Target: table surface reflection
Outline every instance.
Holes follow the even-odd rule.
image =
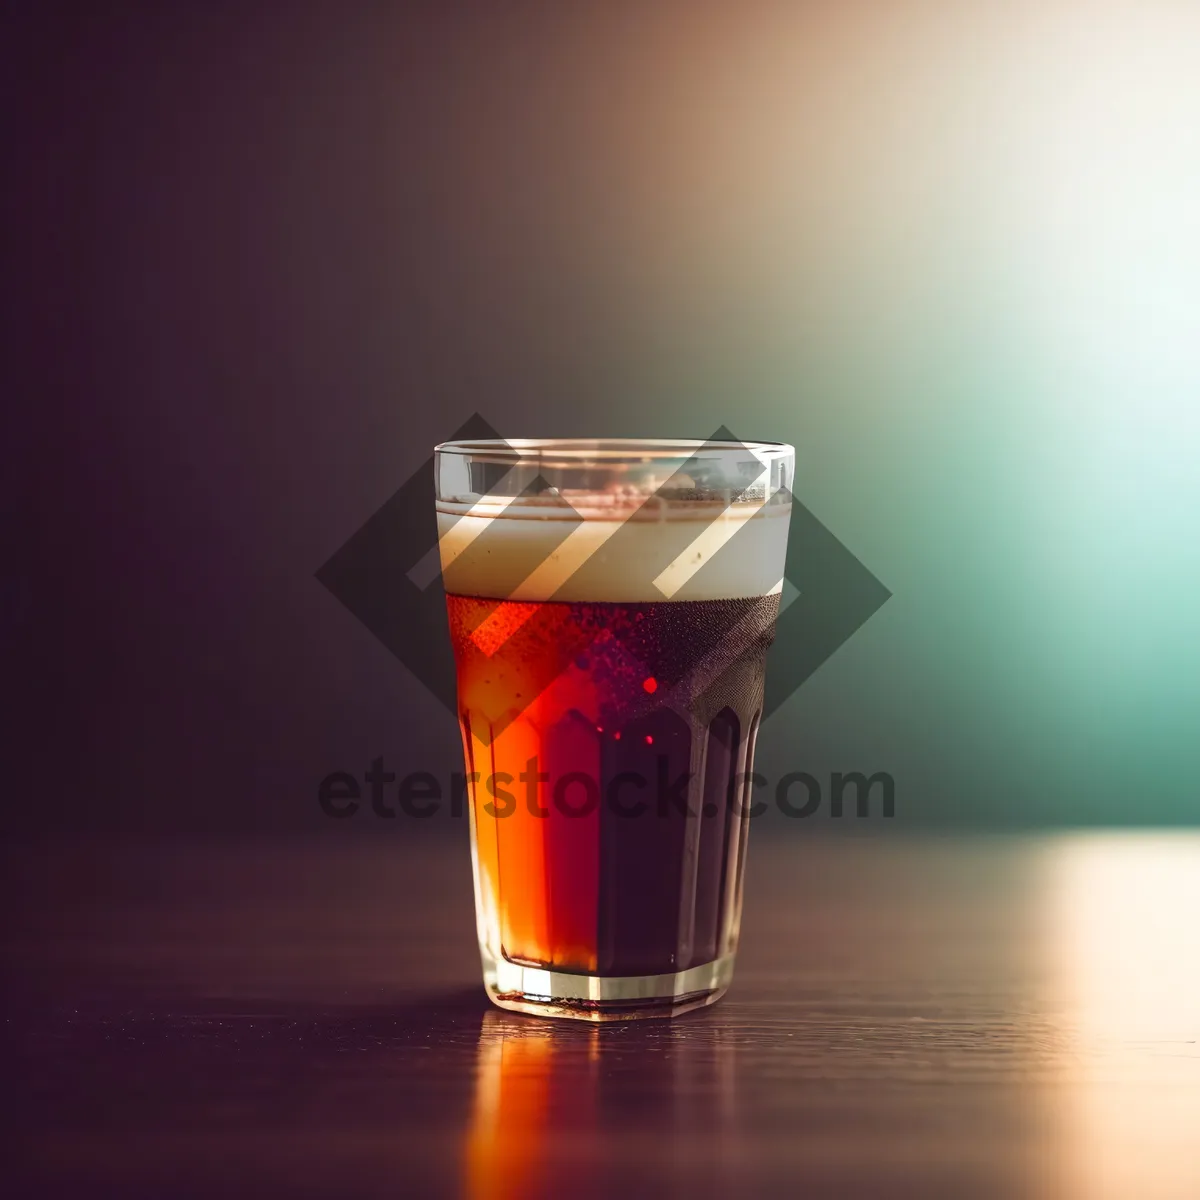
[[[29,844],[6,850],[10,1170],[18,1190],[135,1195],[265,1194],[514,1197],[606,1194],[1117,1198],[1200,1197],[1200,835],[1135,833],[989,838],[759,838],[751,848],[742,950],[732,991],[717,1007],[676,1019],[597,1027],[518,1016],[489,1008],[478,983],[467,849],[456,841],[319,837],[289,841]]]

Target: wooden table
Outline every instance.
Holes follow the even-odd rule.
[[[794,836],[752,839],[743,941],[734,987],[718,1006],[677,1019],[598,1027],[518,1016],[488,1007],[478,981],[466,844],[405,832],[375,839],[337,833],[290,841],[10,845],[5,867],[10,1194],[148,1195],[258,1194],[519,1197],[587,1195],[1025,1197],[1197,1200],[1200,1189],[1200,836],[1127,834],[988,839]]]

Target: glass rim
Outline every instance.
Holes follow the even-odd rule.
[[[560,460],[564,466],[580,466],[590,462],[607,467],[695,459],[724,459],[751,455],[766,464],[794,460],[794,447],[785,443],[762,441],[683,439],[648,439],[626,438],[591,439],[580,438],[450,440],[434,447],[435,454],[469,457],[476,461],[511,465],[527,461],[548,465]]]

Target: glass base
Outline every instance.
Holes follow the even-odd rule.
[[[525,966],[492,956],[486,949],[481,949],[485,987],[491,1000],[501,1008],[539,1016],[575,1019],[597,1022],[675,1016],[714,1003],[723,996],[731,981],[735,956],[731,953],[710,963],[673,973],[641,976],[604,977]]]

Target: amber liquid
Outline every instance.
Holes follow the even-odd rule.
[[[517,602],[447,595],[449,619],[457,666],[459,704],[470,788],[480,933],[492,953],[520,963],[605,976],[662,974],[705,964],[736,948],[748,819],[744,775],[750,771],[762,702],[764,661],[778,610],[778,597],[634,604]]]

